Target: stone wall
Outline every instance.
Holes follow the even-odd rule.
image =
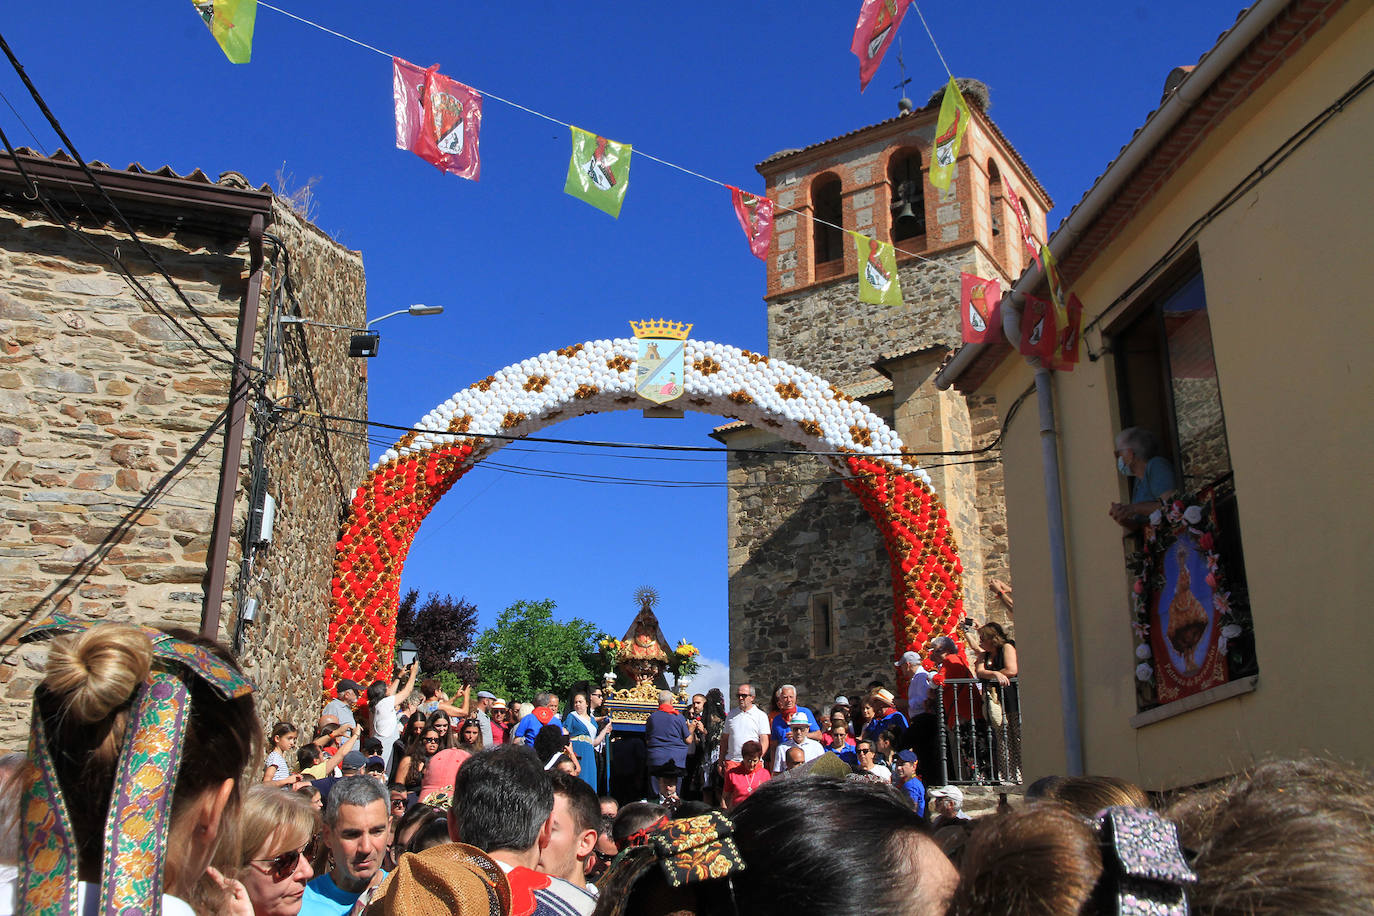
[[[941,259],[955,269],[945,269],[907,260],[898,267],[905,305],[897,307],[859,303],[853,275],[793,295],[772,297],[768,302],[768,333],[769,355],[796,364],[842,387],[877,379],[878,371],[872,366],[884,355],[936,344],[958,347],[961,333],[957,306],[960,289],[959,269],[974,272],[982,261],[972,245]]]
[[[801,703],[822,707],[838,693],[862,692],[868,681],[880,677],[891,683],[892,595],[888,558],[877,527],[839,477],[817,459],[730,454],[727,475],[730,486],[729,543],[730,670],[732,682],[753,681],[765,709],[773,688],[785,682],[797,685]],[[829,597],[834,620],[833,652],[820,654],[813,641],[812,598]],[[752,428],[730,436],[730,445],[739,448],[775,448],[784,444]]]
[[[335,544],[347,503],[370,465],[366,443],[358,437],[364,427],[289,415],[264,428],[263,462],[267,477],[267,491],[276,501],[277,508],[272,545],[254,555],[242,595],[260,601],[255,622],[243,628],[241,643],[243,662],[260,689],[259,713],[266,729],[277,721],[291,721],[304,731],[312,727],[319,711]],[[278,373],[268,392],[275,401],[293,403],[308,411],[346,417],[367,417],[366,359],[348,358],[348,333],[306,326],[285,327],[278,356],[269,367]],[[276,201],[271,233],[284,241],[290,253],[290,275],[298,301],[279,303],[289,311],[315,321],[359,326],[366,322],[366,291],[361,255],[339,245]],[[241,567],[241,535],[248,491],[250,449],[245,446],[240,505],[228,581],[233,584]],[[235,605],[226,603],[224,640],[231,640]]]
[[[119,247],[122,258],[204,350],[137,296],[123,277],[77,235],[29,212],[0,208],[0,473],[0,623],[7,631],[23,619],[42,619],[55,610],[74,616],[199,629],[222,451],[222,430],[209,437],[182,469],[171,472],[226,408],[230,386],[229,353],[193,318],[125,237],[87,222],[79,232],[106,251]],[[292,450],[293,460],[282,463],[281,490],[306,495],[282,498],[281,537],[254,586],[277,607],[305,611],[291,627],[269,624],[244,661],[251,674],[264,679],[263,707],[269,711],[313,708],[318,691],[328,574],[341,499],[366,468],[366,446],[356,440],[320,437],[302,426],[269,447]],[[144,221],[140,235],[220,338],[233,348],[248,272],[248,245],[243,237],[219,238]],[[365,313],[360,259],[277,209],[278,230],[301,248],[292,259],[302,300],[320,307],[319,319],[357,324]],[[311,404],[310,390],[329,389],[325,402],[334,412],[365,416],[365,376],[335,348],[284,354],[286,387]],[[0,749],[22,749],[27,736],[29,700],[44,665],[42,646],[16,647],[12,638],[0,668]],[[226,623],[235,619],[236,544],[222,614]],[[241,488],[235,507],[236,543],[247,514],[247,491]],[[275,672],[293,665],[304,686],[291,686]],[[247,472],[249,428],[240,473]],[[308,536],[295,531],[308,518]]]

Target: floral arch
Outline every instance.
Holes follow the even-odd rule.
[[[585,414],[652,406],[635,392],[636,340],[618,339],[586,342],[526,359],[477,382],[438,405],[382,456],[356,490],[337,544],[323,688],[331,695],[336,681],[347,676],[364,683],[391,675],[401,570],[420,524],[445,493],[473,466],[515,438],[530,435],[551,424]],[[934,637],[951,633],[962,615],[961,566],[946,515],[925,471],[889,457],[903,448],[895,433],[867,407],[813,374],[778,360],[723,344],[690,340],[685,345],[683,393],[675,406],[731,417],[774,430],[781,438],[818,453],[846,482],[882,532],[890,559],[896,653],[922,649]]]

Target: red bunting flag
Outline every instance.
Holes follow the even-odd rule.
[[[863,0],[850,50],[858,57],[860,65],[860,89],[864,90],[880,65],[883,56],[890,45],[911,0]]]
[[[961,273],[961,310],[962,340],[968,343],[983,343],[995,340],[1000,332],[1001,318],[1000,297],[1000,281],[983,279],[968,273]]]
[[[1025,295],[1026,304],[1021,315],[1021,335],[1018,348],[1021,354],[1039,358],[1047,364],[1054,354],[1057,338],[1053,307],[1049,302],[1030,295]]]
[[[1083,306],[1075,294],[1070,294],[1066,308],[1067,316],[1067,324],[1059,331],[1053,368],[1071,371],[1079,361]]]
[[[1007,178],[1003,178],[1003,185],[1017,221],[1022,241],[1030,254],[1037,264],[1041,266],[1038,243],[1035,239],[1028,210]]]
[[[393,58],[393,95],[395,114],[397,147],[411,151],[441,170],[467,179],[478,180],[480,176],[479,137],[481,122],[482,96],[474,90],[438,72],[438,64],[425,70],[397,58]]]
[[[730,186],[734,211],[748,239],[751,250],[756,257],[766,260],[771,241],[773,229],[774,202],[770,199],[749,194],[734,186]]]

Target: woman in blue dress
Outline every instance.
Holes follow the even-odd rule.
[[[594,791],[598,791],[596,751],[603,745],[611,727],[610,717],[605,717],[600,723],[592,717],[589,711],[587,693],[578,690],[572,697],[572,711],[569,715],[566,722],[572,747],[578,758],[581,767],[580,776]]]

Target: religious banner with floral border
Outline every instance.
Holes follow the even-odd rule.
[[[1172,702],[1228,682],[1254,668],[1250,617],[1243,601],[1231,593],[1217,549],[1218,533],[1213,491],[1205,490],[1195,498],[1173,500],[1151,515],[1144,533],[1144,549],[1130,558],[1134,577],[1132,598],[1136,661],[1137,705],[1140,710]]]

